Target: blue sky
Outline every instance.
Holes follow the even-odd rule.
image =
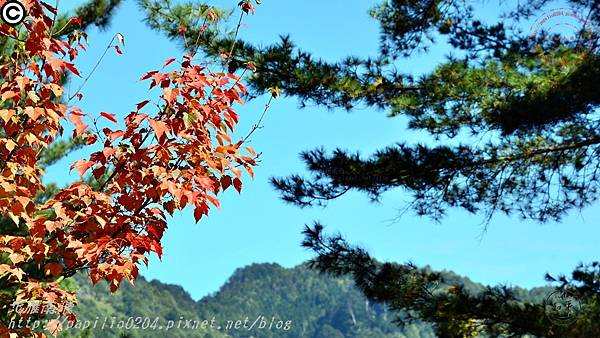
[[[318,219],[332,232],[342,232],[350,242],[363,246],[379,259],[402,262],[410,260],[420,265],[429,265],[436,269],[448,269],[469,277],[475,281],[490,284],[500,283],[530,287],[544,284],[544,273],[569,273],[577,263],[597,259],[599,230],[597,223],[600,207],[594,205],[580,213],[574,212],[560,223],[539,224],[501,216],[495,217],[481,239],[483,219],[454,209],[440,225],[409,214],[391,222],[410,198],[400,190],[386,193],[380,203],[371,203],[365,195],[351,193],[323,208],[301,209],[283,203],[268,182],[270,177],[305,172],[298,155],[301,151],[323,146],[328,149],[340,148],[359,150],[365,155],[399,141],[426,141],[427,135],[406,130],[406,121],[401,118],[388,119],[385,111],[361,108],[350,113],[314,107],[299,109],[296,98],[280,98],[272,106],[261,128],[252,138],[251,146],[264,154],[254,180],[246,179],[241,196],[232,190],[223,196],[221,206],[198,224],[194,223],[191,211],[182,212],[171,219],[164,241],[164,256],[161,262],[153,256],[149,269],[141,271],[144,277],[181,285],[196,299],[217,290],[237,268],[256,262],[276,262],[289,268],[310,258],[311,254],[300,247],[302,227]],[[245,39],[264,45],[276,41],[280,34],[290,34],[297,45],[323,59],[334,61],[348,55],[373,56],[377,54],[378,26],[366,13],[375,1],[345,0],[304,0],[300,2],[263,0],[254,17],[247,18],[240,35]],[[123,117],[139,102],[148,97],[147,84],[137,81],[145,72],[160,68],[165,59],[183,54],[177,45],[147,28],[133,0],[127,0],[119,9],[109,29],[103,32],[91,30],[89,50],[79,60],[79,68],[84,75],[91,69],[114,34],[120,31],[125,37],[124,55],[109,54],[84,90],[83,110],[93,115],[105,110]],[[430,53],[399,63],[399,69],[425,73],[447,52],[441,46]],[[246,133],[258,119],[268,97],[264,96],[237,108],[241,118],[239,133]],[[65,183],[76,178],[76,174],[66,175],[69,164],[87,153],[83,149],[46,171],[49,180]],[[233,6],[236,1],[212,1],[213,4]],[[72,8],[78,1],[61,5],[61,10]],[[80,84],[76,79],[72,85],[72,91]]]

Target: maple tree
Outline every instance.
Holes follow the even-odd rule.
[[[252,176],[258,155],[244,144],[248,137],[235,141],[231,135],[239,119],[232,106],[241,102],[246,90],[238,77],[231,73],[211,71],[206,64],[199,63],[194,53],[167,60],[161,71],[148,72],[141,79],[160,90],[160,103],[151,106],[149,99],[136,104],[135,109],[124,118],[121,129],[117,115],[107,112],[89,114],[74,105],[74,101],[83,99],[81,88],[69,96],[62,87],[67,76],[82,77],[74,62],[80,51],[85,50],[86,33],[74,29],[63,39],[53,33],[59,31],[56,8],[42,1],[30,0],[23,2],[28,11],[28,19],[19,28],[0,23],[0,34],[17,44],[12,55],[0,64],[0,75],[4,80],[0,86],[0,214],[9,217],[12,223],[3,223],[0,238],[0,307],[5,315],[0,315],[0,336],[45,336],[29,327],[9,327],[9,319],[48,319],[47,330],[54,336],[62,329],[63,317],[73,324],[77,319],[66,304],[76,301],[76,294],[61,287],[61,281],[81,270],[87,270],[93,283],[106,279],[114,293],[124,280],[132,282],[137,277],[140,264],[148,264],[149,253],[162,254],[161,240],[167,225],[167,215],[188,206],[193,208],[196,221],[207,215],[211,206],[219,206],[218,194],[232,186],[239,193],[242,188],[242,170]],[[35,198],[44,192],[42,153],[63,134],[63,121],[70,121],[73,126],[73,137],[99,149],[86,158],[77,161],[70,167],[88,179],[73,183],[37,204]],[[38,313],[8,312],[12,304],[32,301],[43,302],[49,306]],[[117,34],[110,44],[120,55],[122,35]],[[246,14],[254,11],[251,2],[241,1],[240,8]],[[98,118],[114,124],[113,128],[97,129]],[[81,25],[78,17],[64,24]],[[56,313],[58,318],[48,318],[48,313]]]

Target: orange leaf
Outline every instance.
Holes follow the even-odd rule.
[[[11,253],[8,257],[11,261],[14,264],[18,264],[24,261],[25,261],[25,257],[22,255],[15,253]]]
[[[246,147],[246,150],[254,157],[258,156],[257,155],[257,154],[252,148],[248,147]]]
[[[52,91],[56,97],[58,97],[62,96],[64,91],[62,87],[56,84],[52,83],[47,85]]]
[[[249,62],[246,64],[246,68],[253,72],[256,71],[256,66],[253,64],[255,63]]]
[[[121,282],[117,279],[113,279],[110,284],[110,290],[113,294],[114,293],[118,290],[120,283]]]
[[[179,93],[178,89],[166,88],[162,91],[164,91],[163,95],[163,99],[167,102],[168,105],[172,105],[176,100]]]
[[[52,335],[56,337],[61,330],[62,332],[62,324],[60,320],[56,319],[51,319],[53,320],[49,320],[47,324],[47,328],[50,332]]]
[[[78,172],[80,176],[83,176],[88,169],[92,166],[93,166],[95,162],[91,161],[83,160],[78,160],[72,165],[71,169],[73,168],[77,169]]]
[[[168,128],[167,124],[161,121],[158,121],[153,119],[149,119],[149,123],[152,128],[156,134],[158,139],[160,139],[162,135],[166,132],[167,132]]]
[[[8,92],[4,92],[0,97],[0,98],[2,101],[6,101],[11,98],[15,97],[18,94],[13,91],[6,91]]]
[[[242,174],[241,170],[234,167],[231,167],[230,169],[235,175],[238,179],[238,180],[241,179],[241,174]]]
[[[209,19],[213,22],[215,22],[217,20],[217,16],[215,12],[212,9],[208,11],[207,15]]]
[[[103,154],[107,159],[115,153],[117,149],[112,147],[105,147],[102,151]]]
[[[124,132],[119,130],[117,131],[111,132],[106,135],[110,138],[111,142],[124,135]]]
[[[2,109],[4,110],[0,110],[0,117],[6,123],[14,116],[15,112],[15,110],[9,109]]]
[[[75,134],[76,136],[80,135],[87,129],[88,125],[84,124],[82,119],[80,115],[73,112],[70,117],[71,122],[74,124],[75,128]]]
[[[249,166],[244,166],[244,167],[248,173],[251,177],[252,178],[254,178],[254,173],[251,167]]]

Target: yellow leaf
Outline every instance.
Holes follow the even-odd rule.
[[[20,221],[18,216],[15,215],[11,212],[8,213],[9,216],[18,227],[20,222]]]
[[[12,98],[16,96],[16,93],[13,91],[7,91],[2,94],[0,98],[1,98],[2,101],[7,101],[7,100]]]
[[[53,92],[56,97],[58,97],[62,96],[64,91],[62,87],[59,85],[52,83],[50,84],[48,84],[48,86],[52,92]]]
[[[15,112],[15,110],[10,109],[4,109],[0,110],[0,117],[6,123],[14,116]]]
[[[13,140],[9,139],[8,139],[5,144],[6,149],[11,152],[12,152],[17,145]]]
[[[17,264],[23,262],[25,259],[26,258],[22,255],[15,253],[13,253],[8,256],[8,257],[11,261],[13,264]]]

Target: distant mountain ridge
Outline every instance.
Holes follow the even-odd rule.
[[[196,302],[181,286],[163,283],[155,280],[149,281],[141,276],[133,286],[124,284],[116,294],[110,294],[103,283],[93,288],[85,275],[75,276],[74,281],[78,288],[79,304],[76,310],[79,320],[78,327],[67,329],[61,337],[201,337],[212,338],[235,337],[368,338],[423,338],[436,337],[429,325],[417,323],[400,328],[393,323],[393,316],[383,305],[370,303],[354,286],[349,279],[322,275],[310,269],[305,264],[289,269],[273,263],[262,263],[237,269],[219,291]],[[462,284],[475,292],[483,290],[484,286],[450,272],[445,272],[445,278]],[[517,289],[518,294],[525,299],[540,301],[548,291],[547,287],[530,290]]]

